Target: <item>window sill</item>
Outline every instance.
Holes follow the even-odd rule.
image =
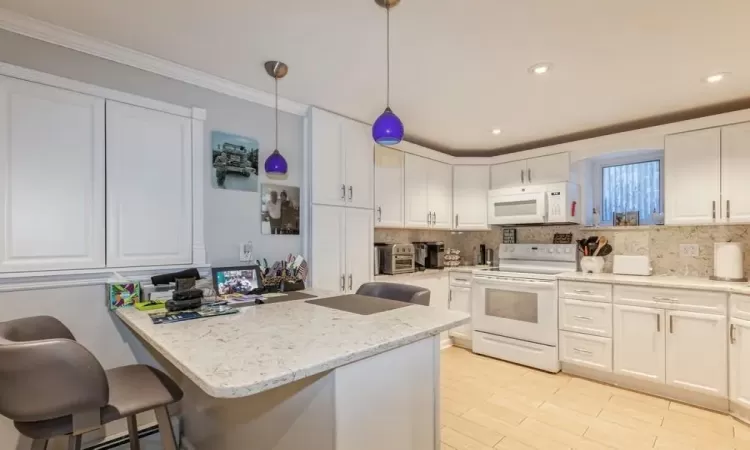
[[[601,226],[585,226],[581,226],[583,230],[599,230],[622,231],[633,231],[654,229],[661,228],[666,228],[668,225],[648,225],[626,226],[600,225]]]

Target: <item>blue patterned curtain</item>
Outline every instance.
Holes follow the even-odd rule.
[[[601,220],[603,224],[612,224],[614,212],[639,211],[640,224],[650,224],[653,211],[661,212],[660,197],[661,182],[660,177],[660,160],[645,162],[604,167],[602,175],[602,203]]]

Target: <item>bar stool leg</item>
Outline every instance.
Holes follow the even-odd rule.
[[[24,448],[31,450],[47,450],[48,440],[36,439],[26,441],[30,443],[26,445],[28,445],[29,446],[25,447],[22,445],[18,447],[20,448]]]
[[[165,405],[154,410],[157,420],[163,448],[165,450],[177,450],[176,441],[168,410]]]
[[[68,450],[81,450],[82,439],[82,435],[78,434],[80,435],[70,435],[68,439]]]
[[[139,440],[138,431],[137,419],[135,415],[127,417],[127,421],[130,443],[130,450],[140,450],[140,444]]]

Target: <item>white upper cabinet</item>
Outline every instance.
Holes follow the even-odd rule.
[[[188,118],[107,100],[107,159],[106,163],[107,185],[107,265],[111,267],[187,264],[192,262],[192,169],[191,122]]]
[[[723,127],[721,131],[721,166],[722,220],[731,223],[750,223],[750,198],[748,194],[750,167],[750,123],[742,123],[735,125]]]
[[[430,161],[424,158],[407,153],[405,156],[405,225],[408,227],[428,227],[431,223],[431,215],[428,208],[428,190]]]
[[[373,205],[373,152],[374,146],[368,126],[328,112],[313,108],[311,112],[310,138],[312,153],[312,200],[314,204],[357,207],[371,209]]]
[[[663,310],[659,309],[625,305],[613,305],[614,373],[650,381],[663,383],[665,379],[665,315]]]
[[[666,360],[666,383],[670,385],[715,396],[727,397],[727,320],[725,316],[679,311],[667,311]]]
[[[454,221],[452,211],[453,193],[452,166],[447,164],[436,161],[428,160],[429,165],[428,180],[428,208],[432,215],[432,227],[439,229],[451,229]]]
[[[405,223],[404,218],[404,152],[381,146],[375,146],[375,190],[374,194],[375,200],[375,227],[394,228],[403,228]]]
[[[0,202],[0,272],[100,268],[105,266],[104,185],[105,143],[104,100],[60,89],[0,76]],[[122,181],[131,184],[141,178],[130,173]]]
[[[520,160],[491,166],[491,189],[520,186],[526,183],[526,160]]]
[[[567,182],[570,178],[570,158],[568,152],[533,158],[526,160],[527,165],[526,174],[526,180],[527,184],[545,184],[563,182]]]
[[[488,195],[490,184],[490,172],[488,166],[464,166],[460,165],[453,168],[453,197],[454,219],[453,228],[457,230],[479,230],[488,229],[487,217]]]
[[[665,136],[665,221],[667,225],[711,224],[722,218],[721,192],[721,129],[715,128]]]

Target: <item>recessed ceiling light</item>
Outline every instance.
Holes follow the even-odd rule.
[[[704,79],[705,82],[710,83],[716,83],[720,82],[725,79],[725,77],[730,74],[725,72],[723,73],[717,73],[709,76]]]
[[[550,71],[552,67],[553,66],[549,63],[540,63],[532,66],[528,69],[530,73],[538,75],[544,74]]]
[[[502,130],[498,128],[496,128],[492,130],[492,134],[497,136],[498,135],[502,134]]]

